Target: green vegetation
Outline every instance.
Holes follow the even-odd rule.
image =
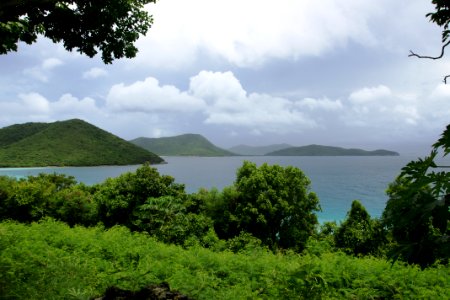
[[[90,228],[78,227],[71,228],[63,223],[47,220],[29,225],[7,222],[0,223],[0,297],[6,299],[90,299],[102,295],[108,286],[114,285],[122,288],[135,290],[150,283],[168,282],[171,287],[195,299],[397,299],[448,299],[450,287],[450,268],[438,266],[424,270],[401,263],[392,265],[385,260],[369,257],[356,258],[341,253],[324,252],[319,256],[306,252],[300,255],[292,252],[275,254],[261,249],[252,249],[236,254],[227,251],[219,252],[195,246],[184,249],[178,246],[164,244],[143,233],[131,232],[126,227],[118,226],[106,230],[100,226]]]
[[[0,129],[0,167],[65,166],[123,165],[134,164],[141,164],[145,162],[156,163],[164,162],[160,157],[81,120],[72,120],[50,123],[30,123],[14,125]]]
[[[380,254],[381,250],[387,241],[386,233],[379,220],[371,218],[369,214],[359,201],[353,200],[350,211],[349,211],[346,219],[336,230],[334,237],[335,246],[345,251],[346,253],[356,255],[366,255],[371,254],[376,255]]]
[[[90,299],[101,296],[111,286],[131,290],[138,290],[150,284],[168,283],[173,288],[194,299],[373,299],[400,298],[448,299],[450,292],[450,269],[448,265],[448,230],[449,226],[448,203],[448,172],[416,172],[419,167],[433,166],[432,158],[409,163],[389,192],[391,196],[382,220],[372,219],[359,201],[354,201],[346,219],[341,224],[326,223],[319,227],[315,213],[320,208],[316,194],[309,191],[310,180],[298,168],[254,164],[246,161],[238,171],[235,183],[223,189],[201,190],[193,194],[186,194],[183,185],[175,182],[172,177],[160,174],[147,164],[137,170],[92,186],[79,184],[71,177],[56,174],[33,176],[23,180],[0,176],[0,298],[15,299]],[[437,155],[438,148],[449,154],[449,126],[431,153]],[[415,214],[404,212],[408,197],[415,199],[409,210]],[[418,227],[419,239],[406,239]],[[412,258],[426,257],[425,261],[411,259],[408,253],[419,253]]]
[[[308,238],[312,235],[317,224],[317,218],[314,212],[319,210],[319,201],[316,195],[309,191],[310,180],[298,168],[290,167],[283,168],[277,165],[271,166],[264,164],[258,168],[254,163],[246,161],[237,173],[237,178],[234,186],[228,188],[221,194],[214,192],[210,196],[204,191],[202,196],[210,201],[205,201],[214,222],[215,227],[219,237],[228,239],[236,237],[242,232],[248,233],[261,240],[262,244],[272,249],[283,248],[302,250]]]
[[[450,125],[448,125],[441,138],[435,143],[429,156],[411,162],[405,166],[396,181],[390,185],[388,191],[389,198],[383,216],[383,221],[386,227],[389,228],[396,243],[392,253],[395,258],[401,257],[411,263],[417,263],[424,267],[429,265],[438,260],[448,263],[450,247],[450,173],[439,167],[434,161],[440,152],[445,156],[450,153]]]
[[[309,146],[293,147],[289,148],[271,152],[264,155],[271,156],[396,156],[400,155],[396,152],[385,150],[379,149],[381,150],[368,151],[360,149],[348,149],[337,147],[326,146],[318,145],[307,145]]]
[[[132,140],[130,142],[156,154],[163,156],[232,156],[236,154],[218,147],[213,144],[204,137],[198,134],[184,134],[180,136],[156,138],[145,138],[143,137]]]
[[[145,4],[155,2],[155,0],[129,0],[125,1],[119,0],[98,1],[74,0],[33,0],[29,1],[13,0],[1,0],[0,5],[0,54],[5,54],[11,51],[16,51],[20,41],[29,44],[35,43],[39,34],[51,39],[54,43],[62,41],[65,49],[69,51],[75,49],[79,52],[93,58],[100,50],[104,63],[110,63],[115,59],[125,57],[130,58],[135,57],[138,51],[134,44],[141,35],[145,35],[154,20],[144,8]]]

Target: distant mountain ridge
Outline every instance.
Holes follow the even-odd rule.
[[[370,151],[359,149],[353,148],[349,149],[337,147],[318,145],[312,144],[314,145],[310,145],[298,147],[293,147],[279,150],[271,152],[266,154],[266,156],[398,156],[399,153],[392,151],[381,149]]]
[[[241,155],[247,155],[251,156],[255,155],[257,156],[261,155],[261,156],[271,152],[279,150],[288,148],[293,147],[292,145],[284,143],[285,144],[276,144],[264,146],[259,146],[239,145],[229,148],[228,150],[234,153]]]
[[[82,120],[74,119],[50,123],[33,123],[17,124],[6,127],[0,129],[0,167],[26,167],[49,166],[85,166],[142,164],[146,162],[155,163],[160,163],[164,161],[161,157],[134,145],[116,136]]]
[[[185,134],[171,137],[151,138],[142,137],[129,141],[132,143],[145,149],[162,156],[211,156],[209,157],[218,156],[234,156],[235,154],[229,151],[216,146],[200,134]]]

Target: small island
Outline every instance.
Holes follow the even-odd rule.
[[[33,123],[17,124],[6,127],[0,129],[0,167],[33,167],[56,166],[89,166],[112,165],[128,165],[148,163],[153,164],[163,163],[164,161],[161,157],[82,120],[74,119],[50,123]]]
[[[382,149],[371,151],[353,148],[348,149],[339,147],[328,146],[318,145],[313,144],[313,145],[302,146],[298,147],[291,147],[271,152],[265,154],[265,156],[399,156],[399,153],[392,151]]]

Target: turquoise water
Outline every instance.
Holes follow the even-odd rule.
[[[241,166],[244,160],[252,161],[259,165],[265,162],[285,166],[291,165],[299,168],[312,180],[311,190],[318,194],[323,212],[318,213],[320,221],[340,220],[344,219],[352,201],[356,199],[360,200],[373,217],[379,217],[384,209],[387,198],[385,191],[389,183],[393,181],[404,165],[416,157],[397,156],[389,157],[260,157],[163,157],[169,163],[155,166],[161,174],[171,175],[175,178],[176,182],[185,184],[187,193],[197,192],[199,188],[216,188],[220,189],[233,183],[237,169]],[[140,166],[121,166],[42,168],[16,168],[0,169],[0,175],[13,176],[19,178],[42,173],[64,173],[75,177],[78,181],[89,185],[101,182],[110,177],[115,177],[125,172],[135,170]]]

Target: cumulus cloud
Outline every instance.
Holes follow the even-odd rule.
[[[26,94],[20,94],[19,97],[22,101],[22,105],[25,107],[27,111],[32,113],[33,114],[45,114],[49,112],[49,102],[46,98],[41,95],[37,93],[28,93]]]
[[[48,58],[44,60],[41,65],[42,69],[46,70],[50,70],[61,65],[63,65],[63,63],[60,59],[56,58]]]
[[[112,86],[106,98],[106,105],[111,111],[142,112],[148,113],[167,112],[195,112],[201,110],[205,103],[200,99],[192,96],[171,85],[160,85],[158,80],[149,76],[143,81],[139,81],[129,85],[119,84]]]
[[[0,117],[0,124],[7,125],[13,123],[17,123],[34,121],[38,122],[47,122],[55,120],[59,120],[77,118],[89,119],[93,121],[97,118],[105,115],[101,111],[101,107],[98,107],[94,99],[88,98],[79,99],[69,94],[64,94],[57,101],[52,101],[40,94],[35,92],[19,94],[17,101],[0,101],[0,109],[2,112],[2,117]]]
[[[206,118],[205,123],[249,128],[255,132],[294,132],[317,126],[315,121],[308,117],[300,110],[296,108],[296,103],[287,99],[264,94],[254,93],[248,94],[244,89],[236,77],[230,72],[215,72],[203,71],[190,79],[190,93],[196,97],[203,99],[207,104],[205,110]]]
[[[342,117],[345,123],[351,126],[358,126],[375,128],[390,131],[397,130],[406,126],[413,125],[417,125],[423,116],[419,111],[420,104],[415,96],[411,95],[406,96],[399,93],[395,93],[389,88],[383,85],[373,87],[366,87],[353,92],[349,95],[346,109]]]
[[[99,113],[99,108],[98,108],[94,99],[88,97],[81,99],[76,98],[70,94],[63,94],[59,99],[59,100],[52,103],[51,106],[52,113],[55,115],[62,115],[60,114],[69,115],[75,117],[80,114],[87,115],[95,113]]]
[[[101,68],[95,67],[94,67],[84,72],[82,77],[84,78],[82,79],[95,79],[101,77],[107,76],[108,75],[107,71]]]
[[[42,63],[37,66],[30,68],[24,69],[23,73],[33,78],[45,83],[49,81],[49,74],[50,76],[52,70],[59,66],[63,65],[64,63],[60,59],[56,58],[46,58],[48,59],[44,59]]]

